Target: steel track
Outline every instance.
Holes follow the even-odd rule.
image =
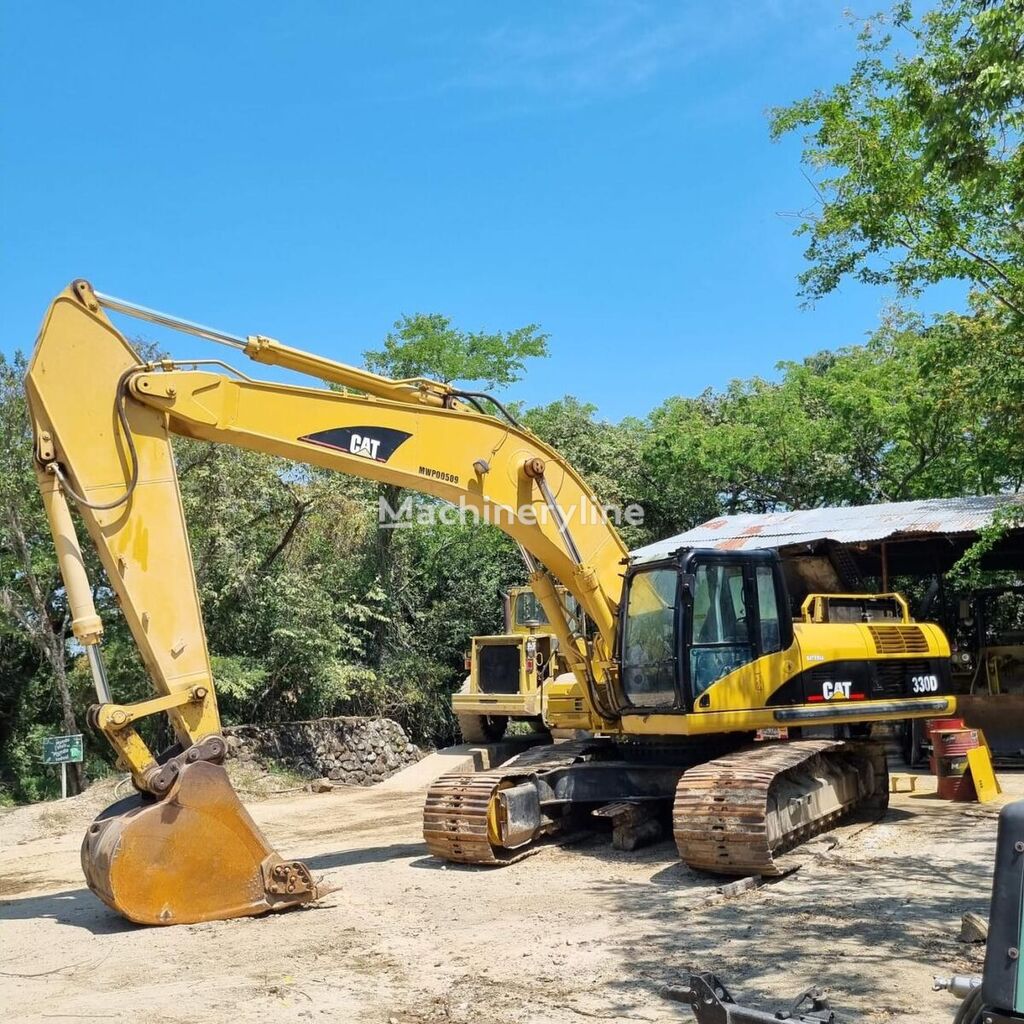
[[[513,863],[537,851],[542,841],[556,835],[558,824],[551,821],[525,845],[510,849],[492,844],[488,834],[488,810],[491,800],[500,789],[541,772],[567,766],[607,747],[607,743],[599,740],[578,741],[532,748],[513,758],[496,770],[467,774],[449,773],[438,778],[428,791],[424,811],[423,835],[429,850],[434,856],[458,863],[498,866]]]
[[[781,875],[795,866],[782,855],[831,827],[844,816],[865,809],[883,812],[888,802],[888,780],[884,749],[878,743],[831,740],[803,740],[760,745],[702,763],[682,774],[673,805],[673,832],[681,858],[691,867],[727,875]],[[549,822],[527,843],[513,849],[492,844],[488,831],[488,809],[499,790],[549,770],[566,767],[608,749],[607,741],[585,740],[527,750],[496,770],[467,774],[446,774],[428,789],[424,811],[423,835],[431,854],[450,862],[496,866],[511,864],[537,851],[545,842],[558,839],[559,823]],[[791,772],[812,770],[815,759],[855,756],[869,767],[873,785],[858,801],[784,834],[773,846],[768,843],[769,799],[773,784]]]
[[[691,867],[720,874],[778,876],[792,870],[796,863],[778,858],[857,811],[867,810],[883,813],[888,804],[888,776],[884,748],[879,743],[832,740],[799,740],[754,747],[699,765],[685,772],[680,780],[673,809],[673,830],[680,857]],[[872,784],[856,801],[786,833],[771,846],[768,832],[769,800],[773,786],[789,773],[813,770],[815,761],[828,761],[837,757],[858,759],[866,769]]]

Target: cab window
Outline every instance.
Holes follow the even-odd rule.
[[[690,651],[690,679],[695,699],[715,682],[753,659],[754,653],[751,637],[743,565],[713,564],[698,565],[694,579],[692,645]]]
[[[678,649],[676,623],[678,600],[678,574],[675,568],[658,568],[635,574],[631,579],[623,633],[622,666],[622,684],[627,698],[635,707],[673,707],[677,701],[676,681],[678,672]]]
[[[774,574],[771,566],[757,566],[756,571],[759,616],[760,620],[759,625],[761,645],[761,654],[773,653],[782,650],[782,636]]]
[[[532,591],[525,591],[517,594],[514,610],[514,619],[517,626],[532,626],[537,627],[547,625],[548,619],[541,603]]]

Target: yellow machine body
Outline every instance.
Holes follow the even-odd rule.
[[[569,672],[569,663],[560,655],[558,640],[532,589],[528,587],[513,587],[503,595],[505,633],[472,637],[466,663],[469,673],[462,687],[452,698],[452,705],[463,739],[472,742],[494,742],[502,737],[509,721],[532,721],[538,727],[543,726],[544,687],[560,675]],[[574,599],[561,585],[555,591],[570,623],[579,616]]]
[[[919,716],[914,678],[920,695],[941,691],[943,673],[948,677],[949,643],[941,629],[933,624],[875,627],[865,625],[793,622],[793,644],[785,650],[765,655],[727,674],[710,686],[686,716],[651,714],[623,716],[623,729],[639,735],[710,735],[727,732],[801,726],[822,727]],[[873,699],[866,686],[857,684],[873,666],[889,666],[904,662],[910,682],[906,693]],[[955,710],[955,698],[943,694],[934,698],[927,713],[932,718]],[[804,695],[808,700],[782,704],[778,699],[789,690]]]
[[[797,624],[785,647],[721,675],[698,695],[680,695],[671,712],[635,705],[624,684],[630,658],[619,633],[624,619],[624,584],[639,605],[657,611],[665,601],[630,562],[624,545],[582,477],[553,449],[508,417],[490,416],[457,388],[427,380],[390,380],[258,337],[236,338],[102,295],[79,279],[53,300],[42,325],[26,379],[38,475],[72,612],[74,634],[89,654],[99,700],[90,719],[114,747],[142,795],[132,807],[100,816],[82,847],[86,878],[100,897],[133,921],[169,923],[260,913],[315,899],[317,888],[303,864],[277,858],[239,803],[222,768],[224,745],[171,445],[172,434],[244,448],[420,491],[472,511],[518,541],[531,568],[530,585],[545,612],[565,673],[545,686],[540,712],[551,725],[619,737],[679,737],[746,731],[807,715],[817,726],[950,713],[955,701],[941,694],[861,699],[831,691],[827,701],[793,685],[824,665],[876,660],[870,626]],[[353,390],[333,390],[253,380],[222,364],[216,369],[166,360],[145,364],[107,317],[105,308],[125,312],[232,345],[256,362],[283,366]],[[99,653],[101,630],[70,509],[75,510],[102,562],[154,686],[154,698],[120,705],[108,691]],[[150,750],[135,727],[141,718],[166,713],[179,743],[161,756]],[[940,632],[914,625],[925,638],[927,658],[949,655]],[[564,595],[570,594],[580,614],[569,616]]]

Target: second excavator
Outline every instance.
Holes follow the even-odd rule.
[[[728,873],[779,873],[782,854],[856,809],[885,807],[888,790],[884,750],[877,743],[835,735],[862,733],[869,722],[950,714],[948,643],[939,628],[924,624],[794,624],[779,562],[766,553],[680,550],[649,561],[632,559],[587,484],[566,460],[495,404],[490,416],[482,395],[426,379],[392,380],[257,336],[239,337],[108,296],[78,279],[48,309],[26,377],[37,472],[71,609],[73,633],[88,655],[98,699],[89,716],[130,772],[139,794],[101,813],[85,835],[81,860],[90,889],[134,922],[171,924],[264,913],[316,899],[318,888],[305,864],[279,857],[244,810],[222,767],[225,749],[171,446],[172,434],[245,448],[412,489],[465,508],[518,541],[531,572],[529,580],[570,671],[544,684],[541,714],[551,728],[584,730],[584,738],[530,750],[496,771],[442,778],[429,790],[423,833],[431,852],[454,861],[502,865],[529,853],[546,838],[565,834],[594,810],[625,820],[671,813],[680,855],[692,866]],[[115,592],[158,695],[124,705],[110,694],[101,653],[102,633],[70,508],[75,507]],[[254,379],[216,360],[142,360],[108,317],[108,311],[134,316],[233,347],[252,360],[304,373],[343,390],[301,387]],[[151,751],[137,727],[143,718],[167,714],[178,742],[163,753]],[[758,729],[789,729],[789,742],[750,742]],[[582,615],[570,619],[558,585],[570,593]]]

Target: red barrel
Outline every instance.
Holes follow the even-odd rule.
[[[977,748],[980,744],[978,730],[961,728],[936,730],[933,734],[933,742],[935,746],[935,754],[937,758],[955,755],[966,755],[967,751]]]
[[[926,731],[929,738],[933,738],[933,734],[938,731],[945,730],[961,730],[965,728],[965,721],[961,718],[947,718],[945,719],[931,719],[926,721]]]
[[[938,775],[938,770],[936,762],[937,747],[934,734],[937,731],[953,729],[962,729],[966,726],[963,718],[946,718],[942,719],[930,719],[925,721],[925,732],[928,740],[932,746],[932,750],[929,760],[929,769],[933,775]]]
[[[965,778],[969,765],[967,752],[981,744],[977,730],[959,728],[934,730],[933,735],[935,772],[938,778],[937,785],[937,794],[941,799],[956,800],[970,800],[974,798],[974,788],[972,783]]]

